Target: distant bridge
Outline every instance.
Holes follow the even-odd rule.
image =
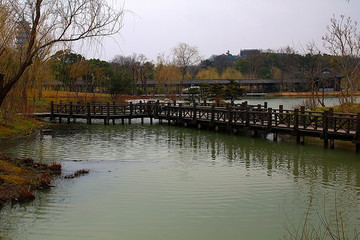
[[[103,120],[105,124],[115,123],[120,119],[123,125],[126,119],[130,125],[132,119],[141,119],[143,124],[145,118],[149,118],[152,125],[153,119],[157,119],[161,122],[165,121],[179,125],[196,127],[200,129],[213,129],[217,131],[230,131],[235,133],[241,129],[249,130],[254,137],[260,131],[266,134],[272,133],[276,142],[278,134],[289,134],[295,136],[297,143],[304,143],[305,136],[310,136],[323,140],[325,147],[334,148],[336,140],[348,141],[354,143],[356,148],[356,152],[360,152],[360,113],[356,114],[342,113],[333,112],[333,108],[325,112],[307,111],[304,106],[299,109],[289,110],[285,110],[281,104],[278,109],[267,108],[267,102],[262,105],[248,105],[247,102],[237,105],[212,105],[206,104],[196,105],[187,105],[175,102],[166,104],[158,102],[151,102],[134,104],[130,103],[122,104],[109,103],[103,104],[85,104],[61,103],[57,104],[51,103],[51,113],[38,113],[33,115],[40,117],[50,117],[50,120],[62,122],[64,118],[69,123],[78,119],[85,119],[89,125],[93,119],[99,119]]]

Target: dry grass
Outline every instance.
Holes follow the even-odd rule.
[[[311,92],[280,92],[276,93],[271,93],[266,95],[269,97],[277,97],[281,96],[288,97],[308,97],[312,96]],[[338,92],[324,92],[325,96],[340,96],[342,95]],[[360,95],[360,91],[355,94],[355,95],[359,96]]]
[[[0,153],[0,207],[9,201],[26,201],[31,200],[35,197],[34,190],[41,188],[46,188],[50,187],[50,183],[52,179],[51,175],[55,174],[59,174],[59,171],[55,172],[48,166],[44,164],[34,162],[31,158],[21,159],[13,159]]]
[[[21,134],[27,134],[32,132],[37,129],[41,128],[44,124],[43,122],[38,121],[35,119],[16,114],[12,113],[14,114],[6,115],[0,115],[0,138],[5,138]]]

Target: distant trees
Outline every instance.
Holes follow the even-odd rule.
[[[154,79],[156,79],[160,84],[159,89],[156,89],[156,91],[163,92],[168,97],[171,93],[172,95],[172,91],[176,91],[176,89],[170,89],[169,85],[171,85],[178,80],[182,79],[182,74],[179,68],[175,65],[173,61],[170,60],[163,55],[158,55],[157,60],[156,66],[154,72]]]
[[[81,76],[82,71],[79,71],[79,63],[85,61],[85,58],[79,54],[73,53],[69,50],[62,50],[57,52],[49,59],[48,63],[52,71],[54,79],[62,83],[66,86],[72,91],[75,91],[75,83],[78,76],[74,73],[78,72]]]
[[[121,67],[125,69],[126,69],[131,73],[133,82],[132,81],[131,85],[133,89],[132,92],[133,94],[137,94],[136,90],[137,91],[141,91],[139,93],[143,93],[147,94],[147,82],[149,79],[153,79],[154,69],[154,64],[148,60],[146,56],[142,54],[136,55],[138,54],[132,54],[132,55],[125,57],[127,56],[116,56],[112,61],[112,63],[123,66]],[[136,89],[136,84],[140,82],[142,86],[142,90]]]
[[[201,84],[200,87],[200,91],[202,94],[204,99],[206,99],[218,102],[222,100],[231,100],[231,102],[235,102],[234,101],[239,99],[243,96],[245,95],[246,91],[235,80],[229,80],[229,83],[226,85],[222,85],[218,83],[210,84]]]
[[[54,79],[64,84],[65,87],[71,91],[76,92],[92,92],[96,91],[98,92],[102,92],[106,91],[109,87],[109,81],[112,76],[113,72],[109,63],[108,62],[95,59],[86,60],[82,55],[74,53],[69,50],[61,50],[52,56],[47,62],[51,69]]]
[[[134,81],[132,72],[131,71],[127,66],[115,61],[109,62],[113,72],[113,74],[109,81],[109,93],[113,95],[128,94],[132,94],[133,90],[133,81]]]
[[[216,68],[212,67],[209,67],[202,69],[197,73],[196,78],[197,79],[219,79],[220,77],[220,76]]]

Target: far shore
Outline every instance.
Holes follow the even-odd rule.
[[[279,92],[275,93],[271,93],[264,95],[267,97],[311,97],[312,95],[312,93],[310,92]],[[341,97],[341,93],[339,92],[324,92],[324,96],[327,97],[331,96],[334,97]],[[358,91],[354,94],[357,96],[360,96],[360,91]],[[320,98],[322,95],[322,93],[319,93]]]

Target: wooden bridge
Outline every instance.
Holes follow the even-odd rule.
[[[297,143],[304,143],[305,136],[309,136],[324,140],[324,147],[334,148],[334,144],[335,140],[349,141],[355,144],[356,148],[356,152],[360,152],[360,113],[356,114],[341,113],[333,112],[333,108],[325,112],[307,111],[304,106],[299,109],[289,110],[285,110],[281,104],[278,109],[268,108],[266,103],[263,105],[249,105],[245,102],[239,105],[232,105],[228,104],[224,106],[204,104],[195,105],[187,105],[180,103],[169,103],[165,104],[158,101],[157,102],[117,104],[113,103],[99,104],[76,104],[70,103],[66,104],[62,103],[58,104],[51,103],[51,113],[41,114],[37,116],[49,116],[51,121],[58,119],[61,123],[63,118],[69,121],[79,119],[85,119],[89,125],[93,119],[100,119],[104,120],[104,124],[116,123],[116,120],[121,120],[123,125],[126,119],[130,124],[132,119],[141,119],[143,124],[144,118],[149,118],[152,125],[153,119],[157,119],[161,122],[165,121],[185,126],[191,126],[199,128],[214,129],[218,131],[222,130],[235,132],[241,129],[249,130],[253,137],[260,131],[266,134],[272,133],[276,142],[278,134],[289,134],[295,136]]]

